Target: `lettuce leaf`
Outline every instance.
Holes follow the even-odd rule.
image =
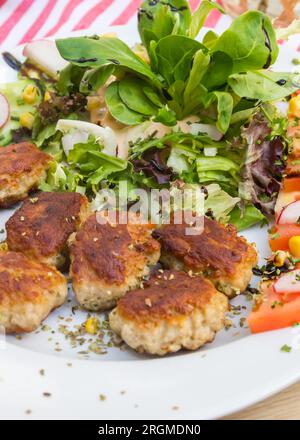
[[[239,189],[239,193],[241,198],[250,202],[266,216],[271,218],[274,214],[274,208],[281,182],[285,166],[284,162],[285,142],[284,138],[276,133],[272,134],[272,127],[270,123],[261,113],[257,113],[248,128],[244,129],[243,136],[248,146],[244,165],[242,171],[242,179]]]
[[[266,219],[262,212],[258,209],[252,204],[244,204],[244,203],[236,206],[231,212],[229,218],[229,222],[236,227],[238,231],[241,231],[247,229],[252,226],[260,222],[265,223]]]

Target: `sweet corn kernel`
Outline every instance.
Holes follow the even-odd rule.
[[[91,317],[85,322],[85,326],[86,332],[92,335],[96,334],[99,328],[99,322],[97,318],[95,317]]]
[[[100,106],[100,101],[98,96],[90,96],[88,97],[87,98],[87,110],[91,112],[92,111],[98,109]]]
[[[27,113],[23,113],[20,117],[20,122],[21,126],[22,126],[28,129],[32,129],[34,121],[34,116],[29,112],[25,112]]]
[[[294,117],[300,118],[300,95],[297,96],[292,98],[289,103],[289,114],[292,116],[296,116]]]
[[[274,257],[274,265],[277,267],[282,267],[287,259],[288,257],[288,256],[287,252],[281,251],[277,251]]]
[[[297,258],[300,258],[300,236],[294,236],[289,239],[289,248],[292,255]]]
[[[49,92],[47,90],[44,95],[44,101],[46,101],[47,102],[51,100],[51,96]]]
[[[37,88],[33,85],[27,85],[23,91],[22,96],[22,97],[26,104],[32,104],[36,102],[38,96],[38,92]]]

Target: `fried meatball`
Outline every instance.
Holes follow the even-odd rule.
[[[205,217],[203,225],[203,231],[197,235],[187,235],[187,228],[192,226],[183,222],[182,224],[176,224],[171,220],[170,224],[166,224],[153,232],[153,237],[160,241],[162,250],[161,255],[161,261],[166,267],[179,270],[191,271],[202,274],[213,282],[217,288],[226,294],[231,297],[245,290],[247,287],[252,276],[252,269],[257,263],[257,253],[255,248],[247,242],[244,237],[239,237],[235,227],[231,225],[224,226],[217,222]]]
[[[71,265],[70,275],[72,279],[74,292],[80,305],[89,310],[104,310],[114,307],[117,300],[129,290],[137,287],[143,277],[149,274],[149,265],[157,264],[160,254],[160,244],[151,237],[152,225],[148,224],[136,224],[133,217],[129,220],[128,224],[124,224],[98,221],[103,217],[103,213],[93,213],[79,231],[70,247]]]
[[[65,277],[61,274],[53,267],[33,261],[21,253],[0,251],[0,326],[4,327],[6,333],[14,333],[31,332],[38,328],[40,324],[49,314],[54,309],[63,304],[67,296],[67,283]]]
[[[38,194],[34,197],[27,199],[22,205],[6,223],[7,235],[7,243],[10,250],[23,252],[30,257],[42,262],[53,265],[60,268],[64,265],[68,252],[68,247],[67,242],[70,235],[78,229],[82,221],[86,219],[89,205],[86,197],[77,193],[63,192],[44,192]]]
[[[0,147],[0,207],[7,207],[21,200],[25,199],[31,190],[37,188],[40,183],[46,178],[46,171],[49,167],[52,159],[49,155],[39,150],[34,144],[27,142],[23,142],[18,144],[13,144],[6,147]]]
[[[224,325],[225,314],[228,309],[228,298],[222,293],[217,291],[210,281],[201,276],[189,276],[186,272],[174,271],[164,271],[151,277],[149,281],[144,283],[144,287],[127,293],[118,303],[117,307],[110,313],[109,320],[111,328],[132,348],[137,351],[160,355],[175,352],[183,348],[191,350],[196,350],[204,344],[213,340],[215,335]]]

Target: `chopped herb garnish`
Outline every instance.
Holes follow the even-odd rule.
[[[288,352],[287,353],[291,352],[292,348],[292,347],[285,344],[285,345],[282,346],[280,350],[284,352]]]

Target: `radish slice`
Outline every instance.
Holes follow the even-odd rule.
[[[0,93],[0,128],[2,128],[7,122],[9,118],[10,114],[10,106],[6,98],[3,94]]]
[[[284,208],[282,210],[278,217],[277,222],[277,224],[294,224],[298,222],[300,215],[300,200],[291,203]]]
[[[294,270],[286,273],[280,276],[276,282],[274,284],[274,289],[276,293],[281,294],[285,294],[300,293],[300,269],[296,269]]]
[[[23,52],[24,56],[30,60],[30,62],[56,80],[59,72],[68,65],[68,62],[61,57],[54,41],[48,40],[38,40],[27,44],[25,47]]]

